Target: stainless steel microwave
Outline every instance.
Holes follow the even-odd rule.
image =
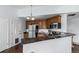
[[[54,23],[50,25],[50,28],[53,29],[61,29],[61,23]]]

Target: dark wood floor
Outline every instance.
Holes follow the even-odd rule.
[[[21,43],[17,45],[5,50],[1,52],[0,53],[22,53],[23,51],[23,45]]]
[[[72,53],[79,53],[79,45],[73,44]]]

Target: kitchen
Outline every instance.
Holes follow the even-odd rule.
[[[73,14],[77,12],[75,11],[79,11],[78,9],[73,9],[76,8],[76,6],[72,7],[73,6],[55,6],[57,5],[53,6],[52,5],[50,6],[39,6],[41,7],[36,6],[32,6],[33,10],[32,8],[32,13],[29,12],[31,12],[30,10],[30,6],[26,7],[25,6],[19,9],[18,10],[17,14],[17,18],[13,18],[18,20],[13,20],[9,23],[12,24],[12,23],[15,25],[11,25],[10,28],[11,29],[13,28],[14,30],[10,30],[14,33],[12,37],[11,37],[13,41],[8,41],[10,44],[9,43],[10,47],[18,45],[19,41],[21,44],[21,46],[18,46],[11,49],[13,50],[14,49],[18,51],[21,50],[21,52],[26,53],[72,53],[72,49],[73,45],[72,47],[74,37],[76,33],[69,31],[68,33],[68,15],[72,15]],[[31,20],[26,18],[27,15],[27,17],[30,16],[35,16],[35,19]],[[69,10],[65,10],[66,7]],[[14,44],[15,44],[16,42],[16,45],[11,45]],[[71,7],[72,9],[70,9]],[[40,12],[39,10],[40,8]],[[12,52],[14,51],[10,51]],[[63,10],[65,11],[62,11]]]
[[[64,52],[68,53],[66,52],[72,52],[71,47],[72,49],[72,44],[71,46],[73,38],[73,37],[75,34],[63,32],[61,32],[61,16],[57,15],[58,16],[54,15],[52,17],[44,19],[39,19],[41,18],[34,20],[29,20],[31,21],[27,20],[26,22],[27,30],[28,28],[27,32],[24,33],[24,37],[25,35],[23,42],[24,40],[24,44],[23,47],[24,45],[23,49],[24,51],[22,52],[26,53],[24,52],[29,52],[33,53],[31,52],[35,53],[40,52],[41,53],[45,52],[44,53],[48,52],[49,54],[49,52],[56,53],[60,52],[61,53],[66,53]],[[33,30],[32,28],[36,28],[34,27],[30,28],[31,26],[35,26],[33,25],[38,25],[38,29],[33,29],[37,31],[38,31],[37,34],[32,32],[35,32],[33,31],[32,30],[30,34],[30,29]],[[51,44],[48,42],[52,41]],[[68,42],[65,41],[68,39]],[[44,43],[45,41],[48,43]],[[48,48],[44,48],[46,47],[46,45]],[[62,44],[65,43],[65,45]],[[58,45],[58,46],[55,45],[59,44]],[[48,46],[52,46],[50,47],[48,47]],[[43,43],[40,42],[42,41]],[[43,48],[41,48],[42,46]],[[69,46],[69,50],[68,48]],[[35,42],[37,43],[34,43]],[[32,44],[29,44],[30,43]],[[61,47],[58,47],[59,46]],[[36,47],[38,48],[35,48]],[[46,50],[47,49],[49,50]]]

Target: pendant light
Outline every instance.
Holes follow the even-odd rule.
[[[30,5],[31,9],[30,17],[29,15],[26,19],[29,20],[35,20],[35,19],[32,14],[32,5]]]

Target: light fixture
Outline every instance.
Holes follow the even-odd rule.
[[[29,20],[35,20],[35,19],[32,14],[32,5],[30,5],[31,9],[30,17],[29,15],[26,19]]]

